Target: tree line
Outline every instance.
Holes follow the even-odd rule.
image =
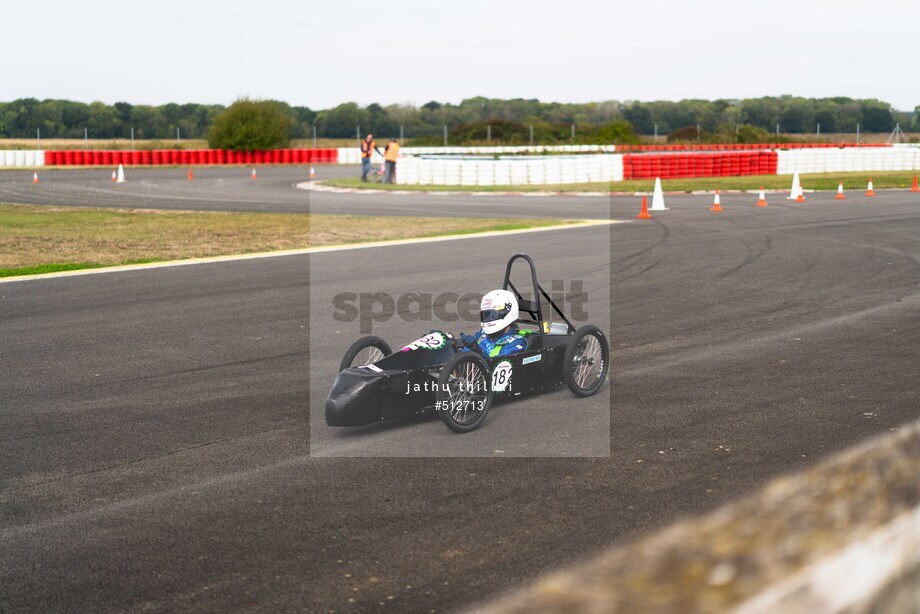
[[[855,133],[858,125],[863,132],[890,132],[899,121],[903,130],[920,131],[920,105],[912,113],[895,111],[888,103],[879,100],[839,97],[818,99],[789,96],[736,99],[635,102],[608,101],[583,103],[542,102],[535,99],[495,99],[476,96],[455,104],[432,101],[419,106],[405,104],[360,106],[352,101],[319,111],[272,100],[272,104],[286,117],[288,139],[317,138],[354,138],[359,128],[362,133],[372,132],[382,138],[402,135],[409,138],[440,142],[446,125],[453,143],[493,140],[508,142],[529,141],[531,126],[539,142],[596,140],[610,137],[621,138],[630,130],[638,135],[705,134],[724,136],[738,135],[740,126],[759,137],[777,130],[785,134],[814,134],[820,125],[821,133]],[[29,98],[0,103],[0,138],[35,138],[39,129],[43,138],[81,138],[86,134],[93,139],[130,138],[132,130],[136,139],[175,139],[178,131],[181,138],[206,138],[216,118],[226,110],[226,106],[197,104],[133,105],[126,102],[107,103]]]

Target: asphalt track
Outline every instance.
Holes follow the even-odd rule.
[[[409,199],[402,195],[357,193],[343,194],[301,190],[294,187],[310,178],[308,167],[259,167],[256,181],[249,178],[250,169],[241,167],[197,168],[194,181],[188,182],[186,168],[153,168],[127,169],[127,183],[115,184],[109,180],[111,169],[85,170],[57,170],[40,173],[40,184],[31,184],[31,171],[0,171],[0,202],[67,206],[126,207],[160,209],[192,209],[201,210],[384,215],[460,216],[489,217],[500,209],[505,217],[551,217],[602,218],[607,215],[607,197],[557,197],[553,203],[540,196],[455,196],[415,194]],[[317,165],[317,179],[355,175],[361,171],[355,166]]]
[[[507,196],[482,193],[476,195],[340,193],[295,189],[296,185],[308,180],[309,168],[302,166],[258,167],[258,179],[249,179],[250,169],[245,167],[200,167],[195,169],[195,181],[187,181],[187,168],[149,168],[127,169],[127,183],[114,185],[110,180],[111,169],[79,170],[50,170],[40,173],[40,184],[31,184],[31,171],[0,171],[0,203],[10,203],[175,210],[251,211],[291,213],[469,217],[538,217],[592,219],[633,219],[641,203],[636,196],[599,196],[519,194]],[[318,180],[359,174],[359,167],[347,165],[316,165]],[[667,200],[702,209],[711,206],[712,197],[708,195],[669,196]],[[756,194],[722,194],[723,206],[747,206],[756,201]],[[900,202],[902,191],[880,191],[874,202],[881,204]],[[809,194],[809,201],[832,202],[833,193]],[[768,201],[777,206],[786,202],[781,194],[768,194]],[[849,198],[860,198],[854,191]]]
[[[647,222],[516,236],[500,241],[481,239],[0,284],[0,611],[278,610],[427,612],[461,608],[516,586],[537,574],[738,496],[773,476],[799,469],[836,450],[917,418],[920,413],[920,243],[920,198],[907,192],[886,192],[872,200],[854,196],[840,204],[821,194],[798,206],[775,198],[767,209],[754,208],[747,195],[726,195],[722,215],[708,212],[705,197],[670,198],[670,209]],[[437,420],[410,421],[385,427],[334,433],[309,420],[311,402],[325,395],[326,381],[308,382],[306,373],[329,372],[353,332],[323,326],[333,293],[369,288],[398,294],[412,288],[480,292],[492,286],[504,259],[514,251],[531,251],[550,277],[581,278],[601,287],[597,272],[609,269],[609,286],[586,289],[609,294],[613,363],[609,408],[599,408],[559,390],[525,405],[498,406],[480,432],[452,438]],[[564,439],[590,436],[556,418],[590,419],[590,408],[609,413],[609,456],[521,458],[529,442],[562,455],[572,450]],[[497,201],[496,214],[561,215],[570,200],[608,216],[606,199],[557,199],[518,197]],[[377,448],[443,454],[467,446],[491,457],[323,458]],[[232,206],[253,207],[292,189],[290,180],[262,169],[257,188]],[[184,208],[227,208],[226,198],[158,198],[153,184],[147,201]],[[374,329],[396,343],[421,325],[395,318]],[[329,195],[327,206],[360,210],[376,196]],[[633,217],[633,202],[613,200],[613,217]],[[403,197],[405,211],[426,206],[425,197]],[[433,196],[447,208],[460,208],[464,199]],[[38,187],[51,193],[55,173],[47,172]],[[6,172],[0,201],[12,201]],[[121,193],[120,207],[142,203]],[[283,197],[293,210],[300,193]]]

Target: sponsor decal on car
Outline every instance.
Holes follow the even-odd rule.
[[[536,355],[524,358],[522,361],[523,366],[524,365],[540,361],[542,360],[542,354],[536,354]]]
[[[367,364],[369,365],[363,365],[362,368],[366,368],[373,371],[378,373],[383,372],[383,370],[376,366],[372,364]]]
[[[435,350],[444,346],[446,341],[445,336],[441,333],[437,332],[433,332],[422,337],[402,348],[403,352],[411,351],[419,349]]]

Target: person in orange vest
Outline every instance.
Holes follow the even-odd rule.
[[[362,172],[361,176],[362,182],[367,182],[367,174],[369,173],[371,166],[371,159],[375,150],[378,154],[382,155],[374,140],[372,134],[368,134],[365,140],[361,142],[361,154]]]
[[[390,184],[395,183],[396,165],[400,147],[395,138],[391,138],[384,151],[385,167],[385,183]]]

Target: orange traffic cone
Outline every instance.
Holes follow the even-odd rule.
[[[254,180],[255,179],[257,179],[257,175],[256,170],[255,168],[252,168],[252,170],[250,178]]]
[[[714,197],[713,205],[709,211],[716,212],[723,212],[723,209],[720,204],[720,195],[718,190],[716,190]]]
[[[117,180],[116,172],[114,169],[112,172],[111,178],[111,182],[116,182]]]
[[[835,199],[839,200],[843,200],[846,199],[843,188],[843,183],[839,181],[837,192]]]
[[[33,178],[32,183],[35,184],[39,183],[39,179],[36,171],[33,174]]]
[[[193,181],[194,179],[193,169],[191,167],[188,172],[187,180],[189,181]]]
[[[918,185],[918,176],[914,174],[911,190],[913,192],[920,192],[920,185]]]
[[[870,178],[868,182],[868,187],[865,196],[870,197],[874,197],[875,195],[873,187],[873,182],[871,178]]]
[[[759,199],[755,206],[764,207],[768,206],[768,205],[765,199],[765,191],[763,186],[760,187]]]
[[[641,211],[637,218],[640,219],[652,219],[652,216],[649,214],[648,209],[647,200],[647,196],[643,195],[642,200]]]
[[[312,165],[310,168],[309,178],[312,179],[310,180],[315,179],[316,176],[315,169]]]

